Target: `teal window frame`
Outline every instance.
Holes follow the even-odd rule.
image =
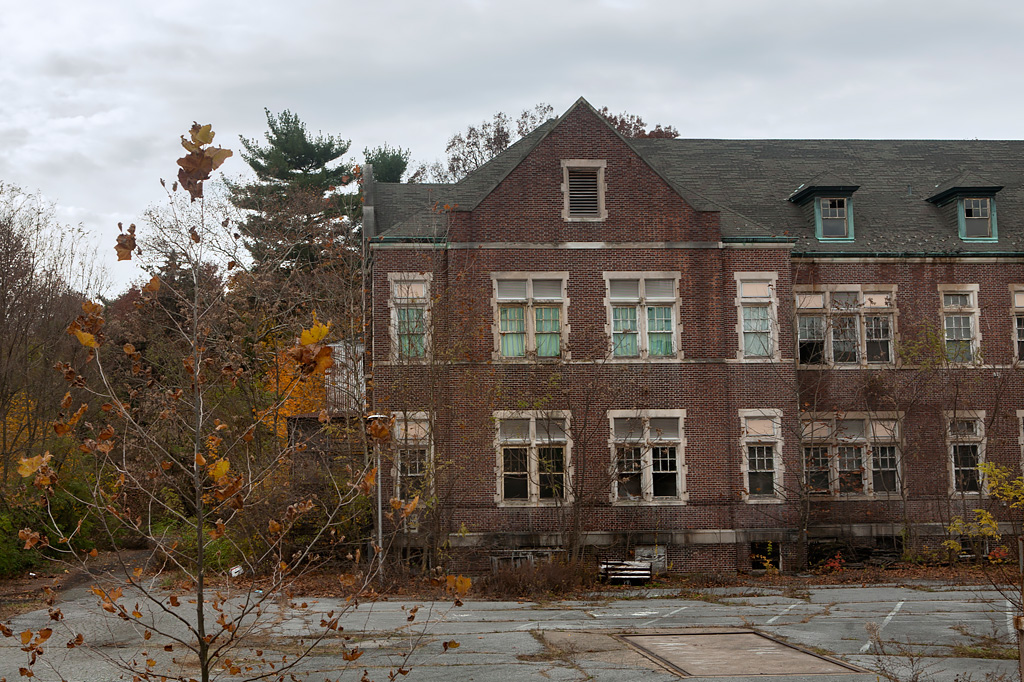
[[[994,197],[982,196],[964,196],[957,198],[957,211],[958,233],[961,240],[965,242],[973,242],[992,243],[998,241],[996,202]],[[967,225],[967,221],[965,207],[965,201],[971,200],[984,199],[989,202],[989,236],[982,237],[968,236],[966,231]]]
[[[852,197],[818,195],[814,197],[813,201],[815,224],[815,231],[817,240],[831,242],[853,242],[855,238],[853,212],[853,204]],[[846,236],[839,237],[827,236],[823,234],[823,228],[821,208],[821,201],[831,199],[845,199],[845,204],[847,233]]]

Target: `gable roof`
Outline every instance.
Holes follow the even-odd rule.
[[[737,140],[625,138],[614,132],[695,210],[719,212],[723,240],[738,241],[771,237],[795,240],[795,253],[847,255],[859,254],[926,255],[1006,252],[1024,253],[1024,141],[843,140]],[[548,121],[455,184],[374,184],[376,232],[386,239],[436,239],[445,236],[441,208],[448,205],[452,211],[473,210],[576,107],[584,106],[599,115],[582,97],[561,117]],[[998,188],[999,242],[963,242],[948,215],[927,200],[942,190],[970,180],[970,187]],[[812,187],[856,190],[854,205],[855,239],[851,242],[819,242],[805,210],[790,200]]]

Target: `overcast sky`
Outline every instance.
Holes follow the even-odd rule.
[[[238,150],[238,136],[260,137],[266,129],[264,111],[292,110],[311,128],[353,140],[349,158],[361,161],[363,147],[388,143],[411,149],[415,161],[441,158],[448,136],[499,111],[514,113],[546,101],[562,114],[581,94],[593,104],[640,115],[649,123],[673,124],[684,137],[765,138],[1021,138],[1024,134],[1024,4],[1018,1],[734,0],[290,0],[286,2],[91,0],[0,0],[0,180],[41,192],[58,205],[60,220],[90,229],[112,259],[117,221],[134,222],[147,206],[161,201],[158,179],[175,177],[180,135],[195,121],[213,124],[218,144]],[[222,169],[232,176],[242,175],[247,167],[237,154]],[[128,281],[131,272],[123,264],[112,266],[115,282]]]

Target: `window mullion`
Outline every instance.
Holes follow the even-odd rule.
[[[653,500],[653,459],[650,435],[650,424],[647,417],[642,417],[642,463],[641,467],[642,473],[642,488],[643,500],[648,501]]]
[[[529,421],[529,436],[530,440],[528,448],[528,497],[531,503],[535,503],[539,502],[539,467],[538,463],[539,457],[536,419],[532,416]]]
[[[637,322],[638,346],[639,356],[642,358],[648,358],[648,331],[647,306],[644,298],[642,296],[636,307]]]
[[[829,459],[829,492],[834,495],[839,493],[839,445],[834,441],[835,426],[833,426],[833,441],[828,445]]]
[[[532,296],[527,298],[524,307],[525,326],[524,327],[526,336],[525,343],[525,351],[528,355],[536,352],[536,326],[534,316],[534,300]]]

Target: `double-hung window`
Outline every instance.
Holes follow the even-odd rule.
[[[985,458],[985,416],[983,412],[956,412],[947,414],[947,436],[949,444],[951,472],[950,489],[951,493],[982,493],[983,483],[979,467]]]
[[[803,422],[804,485],[810,494],[847,494],[854,495],[898,493],[900,460],[899,439],[899,420],[892,415],[864,417],[848,413],[840,417],[811,418]]]
[[[425,413],[399,415],[396,420],[395,437],[395,497],[402,499],[410,499],[425,492],[429,476],[431,445],[429,419]]]
[[[980,337],[978,330],[978,307],[977,303],[978,289],[977,285],[949,285],[940,287],[946,359],[952,363],[970,363],[976,360],[979,347]]]
[[[1019,363],[1024,361],[1024,288],[1011,290],[1013,305],[1012,318],[1013,316],[1013,330],[1014,358]]]
[[[645,411],[609,411],[613,463],[613,500],[619,502],[645,502],[676,501],[685,500],[685,479],[683,422],[685,418],[685,410],[649,410]]]
[[[782,445],[781,428],[782,410],[739,410],[741,430],[740,442],[742,454],[741,467],[744,478],[744,497],[748,502],[767,501],[777,501],[782,495],[782,486],[784,469],[781,454]]]
[[[659,273],[648,276],[628,276],[617,273],[606,273],[610,314],[611,350],[613,358],[677,358],[676,321],[678,317],[678,279],[668,273]]]
[[[569,474],[569,448],[567,415],[560,413],[545,413],[501,412],[495,416],[499,472],[497,501],[508,503],[553,503],[567,499],[566,490],[566,478]]]
[[[561,273],[517,274],[498,273],[494,275],[497,306],[497,358],[558,358],[563,356],[563,342],[565,303],[565,275]]]
[[[796,291],[798,359],[801,365],[857,365],[892,362],[894,357],[893,342],[894,338],[895,290],[890,286],[870,288],[860,285],[851,285],[841,290],[813,291]]]
[[[409,276],[404,273],[391,273],[390,278],[391,288],[393,359],[425,359],[428,350],[429,298],[429,278],[422,276]]]
[[[774,358],[777,339],[775,285],[776,277],[775,273],[736,273],[740,347],[739,358]]]
[[[946,187],[926,200],[940,208],[944,207],[947,215],[954,209],[959,237],[966,242],[998,242],[996,195],[1003,187],[979,184],[971,187],[957,185]]]
[[[819,240],[852,240],[853,236],[852,201],[849,197],[816,197],[815,202],[816,235]]]

